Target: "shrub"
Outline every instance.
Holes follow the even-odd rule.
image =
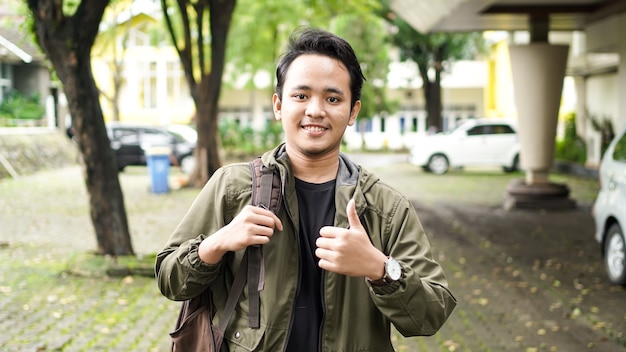
[[[256,130],[249,126],[242,126],[236,121],[226,119],[222,119],[219,126],[222,145],[225,151],[229,153],[252,155],[257,155],[278,145],[282,140],[282,127],[280,123],[275,121],[268,122],[263,130]]]
[[[558,160],[568,161],[583,164],[585,163],[587,158],[585,142],[577,135],[576,128],[576,121],[574,112],[564,116],[564,137],[556,142],[555,157]]]
[[[35,94],[29,96],[13,90],[12,92],[8,93],[0,105],[0,117],[5,120],[5,124],[9,126],[18,124],[22,121],[32,121],[41,119],[45,113],[45,109],[40,102],[39,95]]]

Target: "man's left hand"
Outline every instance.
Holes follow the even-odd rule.
[[[316,256],[320,258],[319,265],[322,269],[341,274],[351,276],[360,276],[367,277],[373,280],[381,278],[384,273],[384,264],[388,257],[373,246],[365,229],[361,223],[357,213],[354,198],[348,202],[346,210],[349,224],[349,229],[330,226],[325,226],[320,229],[320,236],[316,242],[317,248],[315,252]]]

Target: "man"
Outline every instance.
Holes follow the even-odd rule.
[[[290,47],[279,63],[276,72],[277,83],[273,103],[275,117],[282,122],[286,142],[262,157],[263,163],[279,172],[283,190],[282,206],[277,215],[263,208],[250,206],[252,180],[248,164],[234,164],[223,167],[214,174],[199,195],[156,260],[157,283],[163,295],[174,300],[190,299],[210,287],[220,314],[245,248],[252,245],[262,245],[265,259],[265,286],[261,292],[260,329],[248,328],[248,299],[242,297],[225,333],[225,342],[231,351],[394,351],[390,339],[390,323],[405,336],[432,335],[440,328],[456,305],[441,267],[432,257],[429,243],[414,209],[407,199],[340,153],[340,144],[346,127],[354,124],[361,106],[360,95],[364,78],[353,50],[345,40],[325,31],[307,29],[291,38]]]

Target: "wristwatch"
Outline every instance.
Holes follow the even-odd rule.
[[[392,283],[400,279],[402,275],[402,268],[399,262],[392,257],[388,257],[388,258],[384,265],[385,271],[383,277],[377,280],[368,280],[369,283],[376,286],[380,286]]]

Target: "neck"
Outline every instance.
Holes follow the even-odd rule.
[[[303,181],[311,183],[322,183],[336,179],[339,163],[339,152],[327,154],[322,156],[316,156],[312,157],[298,153],[293,153],[289,150],[287,150],[291,166],[295,177]]]

